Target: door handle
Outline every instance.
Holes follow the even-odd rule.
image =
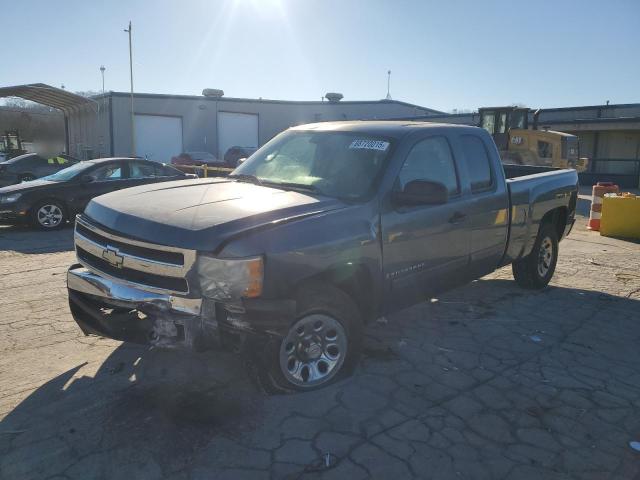
[[[449,222],[450,223],[454,224],[459,223],[466,218],[466,214],[465,214],[461,212],[457,211],[450,217]]]

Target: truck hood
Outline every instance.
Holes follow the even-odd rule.
[[[85,214],[90,220],[118,234],[147,242],[203,251],[215,251],[231,238],[256,228],[262,228],[346,207],[345,203],[333,198],[224,179],[200,179],[196,180],[184,180],[136,187],[114,192],[94,198],[85,209]]]

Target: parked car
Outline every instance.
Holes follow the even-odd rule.
[[[46,158],[34,153],[30,153],[15,157],[0,163],[0,187],[10,185],[17,184],[25,181],[29,181],[49,175],[66,168],[73,164],[78,162],[78,160],[65,154],[61,154],[50,158]]]
[[[239,165],[239,161],[247,158],[257,151],[257,148],[253,147],[247,147],[233,146],[226,151],[224,156],[224,160],[227,165],[234,168]]]
[[[61,227],[77,213],[82,212],[88,202],[94,197],[110,192],[143,184],[194,178],[194,175],[185,174],[170,166],[144,160],[124,158],[108,158],[80,162],[46,177],[40,179],[0,188],[0,222],[12,224],[29,222],[38,227],[47,230]]]
[[[362,121],[325,123],[295,127],[277,136],[226,178],[182,182],[171,187],[148,185],[92,199],[76,223],[75,244],[78,261],[67,273],[70,310],[83,333],[160,346],[209,347],[231,345],[244,351],[263,386],[273,392],[316,389],[351,372],[360,354],[365,323],[511,264],[516,282],[524,288],[543,289],[553,276],[558,256],[558,242],[570,232],[574,222],[578,182],[576,170],[541,167],[504,167],[490,134],[478,127],[405,122]]]
[[[171,164],[183,166],[194,166],[192,165],[201,166],[203,165],[220,167],[225,165],[224,161],[220,160],[212,154],[208,152],[184,152],[171,158]]]

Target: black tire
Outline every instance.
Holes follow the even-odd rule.
[[[537,238],[531,252],[528,256],[513,263],[512,268],[514,278],[520,287],[530,289],[541,289],[547,286],[554,274],[558,257],[558,247],[559,245],[557,232],[554,226],[548,222],[541,225]]]
[[[34,226],[43,230],[55,230],[61,228],[66,224],[67,218],[67,213],[64,205],[59,200],[45,200],[36,204],[31,210],[31,221]]]
[[[20,182],[24,182],[31,181],[35,180],[37,177],[32,174],[27,173],[20,176]]]
[[[290,325],[288,334],[283,337],[272,337],[265,341],[265,337],[255,337],[250,339],[245,346],[250,374],[264,392],[271,394],[280,394],[314,390],[322,388],[350,375],[356,366],[362,350],[363,324],[359,310],[348,295],[333,286],[314,284],[301,289],[297,297],[297,315]],[[324,357],[334,345],[319,346],[316,344],[308,345],[305,353],[309,355],[309,349],[315,345],[322,353],[320,358],[308,360],[310,364],[315,362],[315,367],[307,366],[308,378],[306,384],[302,374],[299,383],[294,383],[293,374],[284,372],[288,365],[280,356],[289,355],[294,358],[300,351],[295,345],[289,354],[287,348],[291,343],[289,335],[296,335],[294,325],[298,328],[304,323],[314,329],[318,321],[328,321],[330,330],[333,321],[338,322],[345,336],[346,354],[340,351],[344,356],[341,362],[324,368],[330,369],[323,377],[316,380],[309,380],[311,371],[320,372]],[[303,366],[299,369],[302,373],[305,367],[303,361],[293,360]],[[338,338],[338,333],[333,337],[326,333],[327,338]],[[329,341],[338,343],[337,340]],[[323,330],[322,336],[326,336]]]

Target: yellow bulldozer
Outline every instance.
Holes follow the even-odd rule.
[[[538,120],[539,110],[533,113],[533,123],[529,129],[529,117],[530,109],[521,107],[479,108],[480,120],[479,126],[486,130],[492,135],[500,153],[503,163],[538,166],[548,166],[560,168],[573,168],[580,172],[585,171],[588,166],[588,159],[580,158],[578,136],[546,129],[538,130]]]

